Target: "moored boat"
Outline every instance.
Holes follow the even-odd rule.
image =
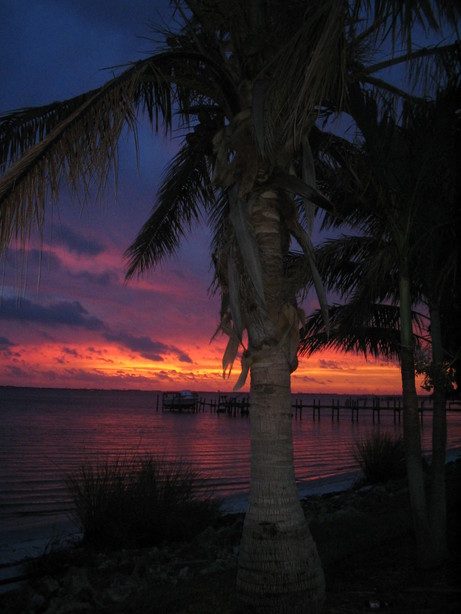
[[[162,404],[163,410],[176,411],[196,411],[198,406],[198,394],[187,390],[176,392],[164,392],[162,398]]]

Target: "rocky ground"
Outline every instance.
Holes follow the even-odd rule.
[[[29,563],[24,570],[32,577],[19,590],[0,596],[0,612],[15,614],[61,614],[82,612],[184,614],[233,614],[238,611],[234,591],[239,540],[243,521],[243,515],[229,515],[214,527],[209,527],[191,543],[171,544],[158,548],[110,553],[89,552],[78,545],[63,552],[55,552]],[[312,497],[303,502],[325,571],[327,586],[326,614],[340,614],[381,611],[402,614],[447,614],[461,611],[461,551],[459,547],[461,510],[461,469],[459,461],[448,469],[450,558],[441,568],[428,572],[417,570],[414,564],[414,546],[410,531],[407,489],[404,482],[391,482],[384,486],[364,487],[341,493]]]

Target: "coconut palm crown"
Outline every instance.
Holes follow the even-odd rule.
[[[223,359],[223,372],[228,374],[240,348],[243,364],[237,387],[251,374],[251,488],[239,557],[238,592],[245,603],[264,612],[321,612],[324,598],[323,572],[296,491],[292,453],[290,374],[296,368],[300,321],[304,317],[297,304],[298,278],[286,264],[292,240],[297,242],[312,273],[326,322],[326,301],[314,259],[310,234],[317,207],[331,208],[329,200],[317,189],[309,134],[316,120],[345,108],[350,82],[379,89],[382,95],[410,95],[382,79],[383,70],[406,61],[422,79],[432,57],[448,63],[459,47],[456,43],[418,50],[411,44],[414,21],[437,31],[443,22],[456,22],[461,11],[459,2],[370,1],[264,0],[178,0],[171,2],[174,27],[156,32],[162,43],[151,56],[127,66],[102,87],[67,101],[7,114],[0,118],[0,163],[4,172],[0,184],[0,244],[3,250],[13,240],[25,242],[34,225],[42,227],[47,203],[57,199],[64,184],[75,193],[86,193],[94,184],[102,190],[111,169],[117,170],[117,142],[128,126],[136,138],[138,117],[146,113],[155,130],[177,128],[184,138],[167,170],[153,212],[127,253],[129,277],[149,269],[174,252],[194,223],[203,219],[211,226],[216,287],[221,295],[220,330],[230,337]],[[389,58],[374,62],[374,51],[388,38]],[[406,48],[397,54],[398,44]]]

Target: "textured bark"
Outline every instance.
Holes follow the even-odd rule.
[[[284,353],[276,349],[269,352],[265,358],[257,362],[252,368],[250,417],[251,421],[251,484],[249,505],[245,520],[239,559],[237,586],[241,599],[255,611],[271,613],[316,613],[322,611],[324,596],[324,578],[316,547],[311,536],[298,496],[294,477],[292,443],[292,424],[289,369]]]
[[[432,534],[430,529],[423,471],[419,416],[415,380],[414,347],[414,340],[412,328],[410,282],[408,277],[401,275],[399,284],[400,288],[401,344],[401,370],[404,413],[404,439],[407,475],[412,516],[417,548],[417,564],[423,568],[433,567],[437,558]]]
[[[432,439],[432,456],[429,497],[429,517],[432,533],[436,548],[436,557],[441,563],[447,556],[448,552],[446,530],[446,498],[445,475],[447,430],[446,419],[446,403],[445,384],[443,370],[443,354],[441,334],[440,315],[438,309],[432,305],[430,309],[432,348],[433,382],[433,416]]]
[[[281,229],[275,200],[261,198],[254,208],[253,220],[263,271],[266,306],[253,309],[248,321],[249,341],[249,357],[252,361],[250,399],[251,441],[251,472],[249,505],[245,520],[240,550],[237,583],[237,590],[245,612],[263,612],[267,614],[314,614],[322,612],[325,592],[323,571],[297,492],[294,474],[290,377],[291,369],[285,341],[278,322],[283,304]]]

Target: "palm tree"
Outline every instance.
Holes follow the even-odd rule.
[[[459,142],[459,116],[460,88],[458,83],[440,93],[435,102],[421,104],[406,111],[405,127],[396,126],[393,119],[385,114],[380,122],[377,116],[378,108],[371,95],[351,97],[351,107],[361,131],[362,141],[359,148],[335,138],[332,150],[338,159],[338,147],[341,143],[340,159],[345,163],[343,173],[335,172],[331,183],[333,191],[338,190],[349,211],[346,218],[362,226],[371,236],[344,237],[325,246],[321,259],[326,268],[325,282],[351,298],[349,303],[334,310],[335,330],[327,340],[317,317],[310,318],[308,336],[302,343],[303,350],[310,352],[325,345],[377,355],[398,356],[401,362],[404,409],[404,433],[410,492],[420,563],[425,566],[437,565],[446,555],[445,498],[444,479],[446,444],[445,385],[442,366],[446,355],[442,345],[441,309],[444,289],[455,284],[458,242],[453,230],[459,223],[457,180],[460,168],[456,152]],[[432,367],[434,386],[433,452],[429,506],[426,502],[422,471],[414,361],[415,323],[421,331],[421,325],[412,313],[412,303],[425,300],[429,310],[433,360]],[[396,318],[396,309],[382,301],[392,301],[400,304],[400,316]],[[396,344],[395,332],[401,337]]]
[[[433,422],[431,476],[428,506],[430,527],[441,556],[447,552],[446,531],[445,463],[446,451],[446,401],[447,385],[445,364],[450,361],[449,346],[443,346],[447,335],[443,330],[447,318],[442,315],[451,310],[452,300],[446,301],[447,290],[452,291],[459,286],[458,272],[460,215],[459,210],[459,176],[461,169],[461,161],[459,153],[461,118],[459,112],[461,105],[461,86],[458,73],[454,77],[455,82],[440,92],[434,104],[424,104],[413,109],[406,121],[407,128],[415,136],[414,149],[420,153],[415,160],[419,181],[424,190],[424,199],[426,203],[417,219],[421,242],[418,248],[417,274],[421,282],[421,292],[429,310],[432,359],[431,369],[433,381]],[[460,345],[450,348],[459,354]]]
[[[411,61],[418,66],[432,56],[449,58],[457,45],[413,50],[411,32],[415,18],[437,31],[443,19],[456,22],[460,10],[449,2],[381,2],[376,8],[368,1],[343,2],[235,0],[172,1],[179,28],[160,32],[165,45],[149,57],[130,66],[101,88],[67,101],[35,109],[25,109],[3,117],[0,126],[0,163],[6,169],[0,184],[0,240],[3,248],[14,238],[25,241],[33,224],[42,225],[47,200],[57,199],[63,181],[75,192],[87,189],[96,175],[102,188],[111,166],[117,162],[117,141],[126,125],[136,134],[136,117],[145,111],[156,130],[178,127],[183,136],[182,146],[169,167],[153,213],[128,251],[128,276],[146,271],[174,252],[194,222],[206,217],[213,231],[215,278],[222,299],[220,330],[230,337],[223,360],[223,372],[229,371],[240,347],[242,368],[237,387],[251,371],[251,489],[239,556],[238,589],[243,602],[266,612],[321,612],[324,596],[324,580],[319,558],[298,499],[294,477],[291,426],[290,373],[296,368],[300,313],[296,301],[296,286],[285,264],[292,236],[300,244],[314,276],[321,304],[327,305],[315,266],[309,230],[314,208],[331,204],[316,190],[309,134],[318,116],[329,105],[341,111],[349,80],[405,95],[397,86],[390,86],[377,76],[384,68]],[[390,59],[372,65],[364,60],[390,35],[394,44],[401,33],[406,52],[398,55],[391,44]],[[300,217],[292,194],[304,197],[304,212]]]

